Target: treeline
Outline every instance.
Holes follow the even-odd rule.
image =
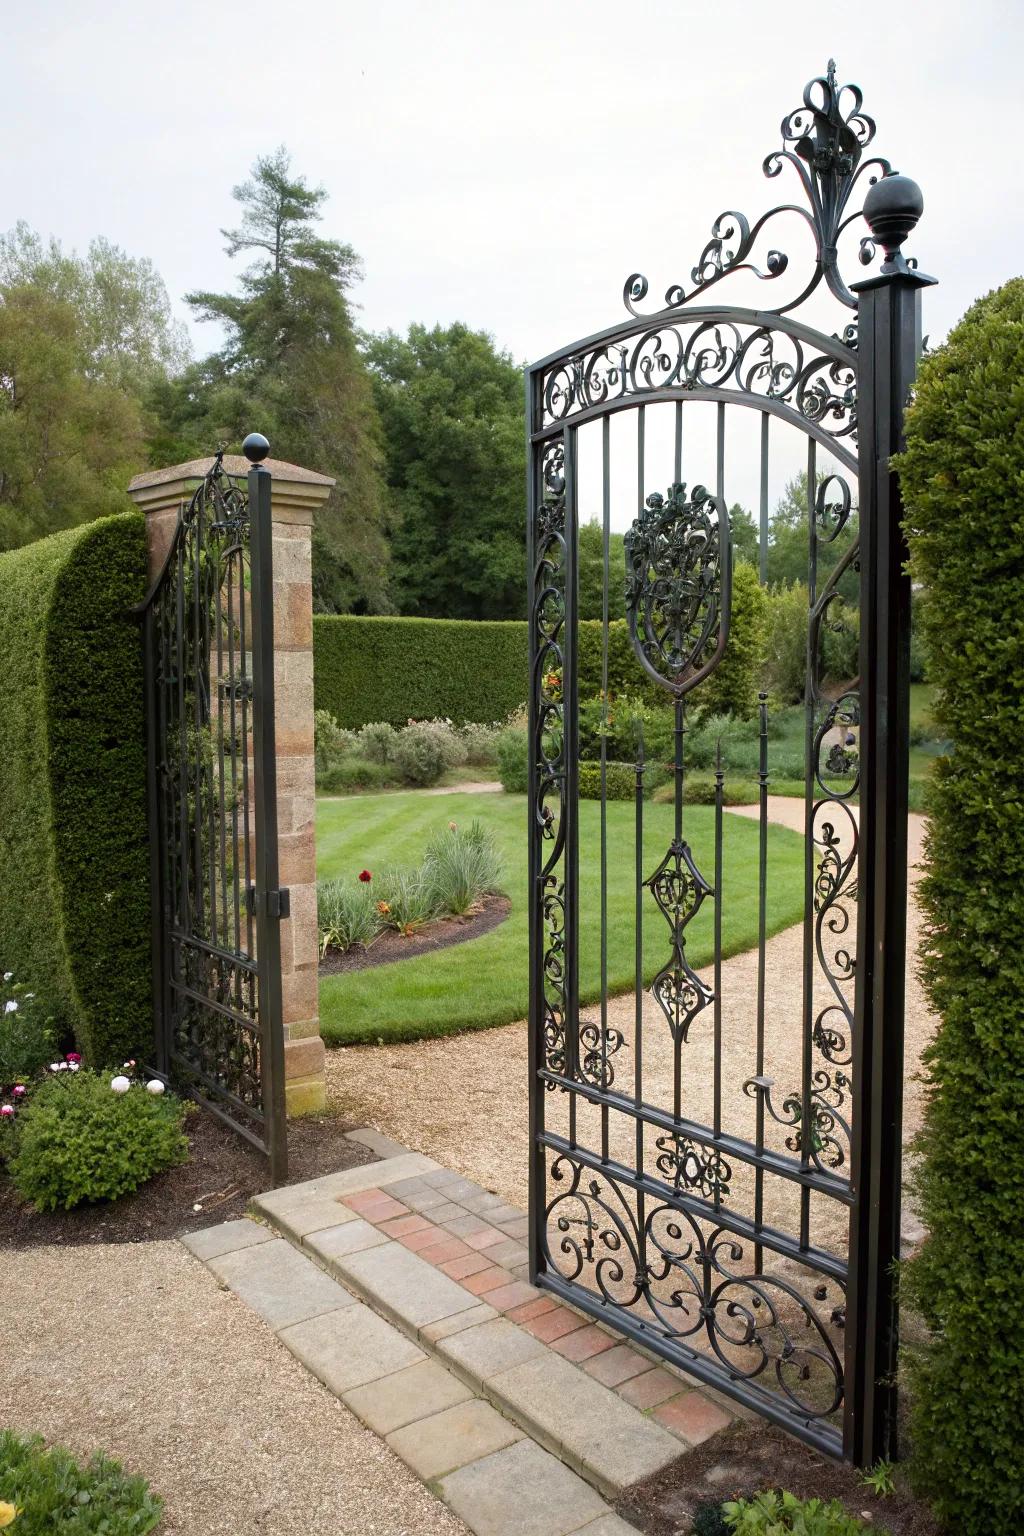
[[[19,225],[0,239],[0,550],[123,508],[129,475],[235,446],[254,427],[270,436],[273,455],[334,475],[337,484],[314,532],[314,598],[318,611],[470,619],[525,618],[525,456],[521,365],[485,334],[462,325],[410,327],[407,336],[362,334],[355,325],[351,293],[362,272],[353,247],[320,232],[326,193],[294,173],[284,148],[256,161],[249,179],[232,189],[240,218],[222,232],[228,253],[242,264],[234,292],[195,291],[184,296],[194,315],[221,328],[221,346],[196,360],[155,267],[98,238],[81,257]],[[767,557],[771,585],[798,581],[806,572],[806,477],[789,485],[772,518]],[[581,616],[600,618],[603,557],[600,528],[591,523],[581,529]],[[748,510],[731,508],[736,557],[757,563],[757,531]],[[622,617],[624,569],[621,535],[612,535],[611,618]],[[828,564],[841,553],[842,541],[827,547]]]

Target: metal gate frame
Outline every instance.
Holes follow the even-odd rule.
[[[270,450],[266,439],[253,432],[242,445],[251,466],[245,483],[225,470],[221,451],[187,504],[183,502],[168,553],[137,614],[142,622],[147,729],[147,794],[151,876],[151,946],[154,987],[153,1071],[164,1080],[192,1097],[267,1156],[275,1185],[288,1177],[280,920],[288,915],[289,893],[279,886],[275,727],[271,475],[261,462]]]
[[[649,289],[639,273],[628,278],[623,295],[632,318],[547,356],[527,370],[529,623],[530,1157],[530,1265],[532,1281],[616,1328],[829,1454],[866,1466],[895,1455],[898,1320],[894,1268],[899,1257],[907,854],[910,600],[899,488],[889,462],[902,444],[902,415],[921,350],[920,290],[931,283],[900,252],[924,207],[918,188],[880,159],[861,159],[875,131],[858,87],[838,85],[832,60],[826,73],[806,86],[801,107],[782,120],[783,145],[763,162],[766,176],[795,168],[811,211],[784,204],[750,224],[740,213],[721,214],[692,273],[692,288],[669,288],[663,309],[646,317],[636,308]],[[744,1087],[758,1103],[755,1143],[672,1115],[613,1088],[609,1059],[624,1043],[606,1023],[581,1025],[579,993],[579,854],[576,431],[590,421],[603,423],[605,634],[608,620],[609,420],[617,410],[638,413],[639,507],[645,507],[644,405],[674,402],[676,410],[675,483],[681,480],[682,405],[695,400],[718,403],[717,492],[671,490],[645,517],[706,517],[728,543],[724,499],[724,416],[726,404],[756,409],[762,421],[762,580],[767,526],[767,444],[770,417],[798,425],[808,438],[808,487],[816,487],[815,453],[818,442],[858,481],[861,613],[859,695],[850,706],[859,721],[859,835],[837,882],[857,881],[857,947],[848,964],[856,992],[847,1013],[848,1079],[851,1125],[811,1085],[811,1006],[804,992],[804,1081],[781,1115],[771,1103],[771,1081],[755,1077]],[[753,1292],[762,1289],[761,1249],[806,1262],[846,1296],[830,1319],[842,1328],[842,1363],[835,1357],[842,1428],[776,1395],[719,1355],[698,1354],[637,1317],[611,1294],[616,1287],[650,1298],[652,1272],[644,1201],[680,1215],[679,1226],[697,1236],[701,1320],[712,1338],[716,1306],[738,1312],[718,1261],[722,1241],[750,1243],[756,1255]],[[751,258],[764,225],[779,212],[800,213],[813,230],[815,269],[797,300],[772,311],[690,304],[738,270],[770,283],[788,270],[788,257],[773,249],[760,269]],[[729,1212],[716,1171],[728,1156],[754,1168],[756,1179],[783,1177],[801,1186],[801,1232],[791,1237]],[[582,1210],[576,1257],[604,1245],[618,1281],[577,1283],[585,1258],[559,1266],[550,1244],[548,1157],[567,1164]],[[849,1206],[849,1261],[809,1247],[806,1212],[815,1191]],[[645,1171],[640,1149],[647,1124],[696,1150],[699,1177],[660,1181]],[[812,944],[816,751],[813,668],[808,685],[806,956]],[[689,918],[677,899],[674,914],[658,901],[674,935],[675,1026],[689,1027],[679,1014],[679,977],[695,987],[693,1013],[716,1000],[720,928],[713,990],[685,966],[682,930]],[[821,283],[856,315],[840,335],[827,336],[790,316]],[[839,269],[837,239],[862,213],[869,223],[859,254],[868,265],[881,245],[885,259],[876,275],[848,287]],[[634,1117],[640,1161],[631,1168],[608,1158],[608,1110]],[[818,1128],[848,1135],[849,1180],[838,1177],[818,1156]],[[598,1152],[575,1141],[576,1102],[600,1107],[606,1129]],[[698,904],[719,887],[690,864],[678,854],[674,874]],[[765,1149],[765,1114],[793,1127],[798,1158]],[[546,1099],[553,1092],[568,1094],[571,1133],[566,1139],[545,1128]],[[811,596],[809,652],[835,589]],[[812,570],[819,521],[836,511],[816,502],[808,508]],[[852,188],[868,172],[871,185],[863,210],[848,212]],[[762,703],[761,803],[764,826],[768,776]],[[677,692],[676,775],[682,785],[681,693]],[[643,742],[637,761],[637,818],[642,821]],[[747,1303],[748,1333],[757,1336],[757,1299]],[[609,1212],[602,1175],[626,1211]],[[648,886],[640,849],[636,891]],[[715,798],[721,827],[722,761]],[[589,1193],[582,1188],[587,1170],[598,1176]],[[678,689],[688,665],[676,655]],[[715,1231],[701,1237],[697,1217]],[[799,1125],[815,1127],[801,1143]]]

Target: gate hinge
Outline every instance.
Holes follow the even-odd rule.
[[[283,887],[278,889],[268,889],[265,893],[266,913],[270,918],[280,920],[290,917],[290,888]],[[247,899],[246,903],[248,915],[258,915],[260,904],[260,897],[255,885],[249,885],[247,889]]]

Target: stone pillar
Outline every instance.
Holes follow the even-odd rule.
[[[290,917],[281,923],[283,1017],[285,1026],[286,1099],[289,1117],[320,1111],[325,1106],[324,1047],[319,1034],[316,886],[311,541],[314,513],[330,494],[334,479],[269,457],[263,465],[272,475],[275,695],[280,881],[290,892]],[[172,541],[180,512],[215,460],[208,458],[136,476],[127,492],[146,515],[151,580],[158,573]],[[244,478],[250,464],[240,455],[225,455],[223,463],[227,473]]]

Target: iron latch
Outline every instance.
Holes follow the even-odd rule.
[[[280,920],[290,917],[290,888],[280,888],[278,889],[269,889],[264,893],[266,915],[273,919]],[[247,911],[249,915],[255,916],[259,913],[260,899],[256,886],[251,884],[247,889]]]

